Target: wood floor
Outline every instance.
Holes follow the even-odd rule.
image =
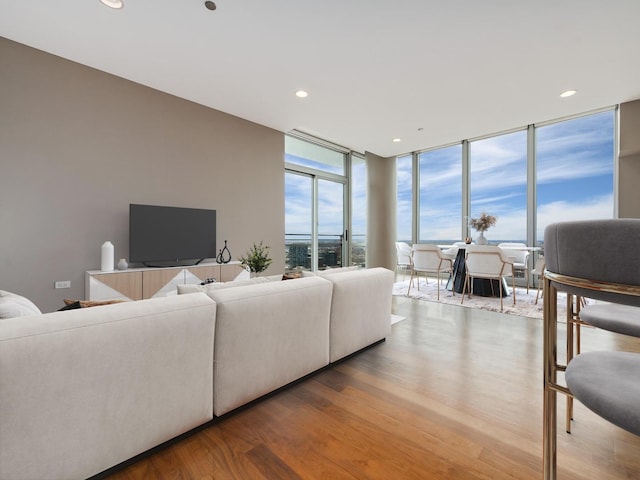
[[[111,479],[523,479],[542,479],[542,321],[396,297],[393,312],[408,318],[394,325],[387,341],[193,435],[112,475]],[[559,395],[558,479],[640,479],[640,438],[604,422],[576,401],[572,435],[564,433],[564,398]],[[615,348],[640,352],[639,340],[583,327],[583,351]]]

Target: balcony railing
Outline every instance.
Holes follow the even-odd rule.
[[[312,245],[312,236],[308,234],[287,233],[285,236],[285,262],[287,270],[302,269],[307,270],[311,270]],[[329,234],[318,234],[318,260],[317,269],[322,270],[329,268],[343,267],[343,260],[344,239],[343,235]],[[365,266],[365,235],[354,235],[352,239],[351,265]]]

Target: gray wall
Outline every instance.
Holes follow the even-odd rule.
[[[128,204],[137,203],[218,209],[217,243],[220,248],[226,238],[234,259],[245,253],[253,241],[263,240],[271,249],[274,261],[269,270],[270,274],[284,271],[284,189],[283,172],[284,138],[282,133],[104,73],[16,43],[0,37],[0,288],[30,297],[44,312],[63,307],[63,298],[84,298],[84,270],[100,268],[100,246],[108,239],[115,245],[115,259],[128,258]],[[71,289],[53,289],[56,280],[71,280]]]
[[[619,202],[618,213],[620,218],[640,218],[640,175],[640,100],[620,104],[620,142],[619,165]]]

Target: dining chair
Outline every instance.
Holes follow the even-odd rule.
[[[514,271],[522,271],[526,280],[526,285],[527,293],[528,295],[530,282],[529,267],[529,259],[530,253],[525,243],[511,242],[504,242],[497,245],[503,249],[508,256],[514,258],[513,267]]]
[[[539,255],[536,261],[535,266],[531,273],[533,275],[538,277],[538,286],[536,295],[535,304],[537,305],[539,298],[540,294],[542,290],[544,276],[545,262],[543,255]]]
[[[429,244],[414,244],[412,250],[412,270],[411,279],[412,281],[415,275],[418,279],[418,291],[419,289],[419,274],[424,272],[426,281],[429,273],[436,274],[437,288],[437,299],[439,300],[441,273],[451,273],[453,267],[452,260],[449,256],[445,255],[437,245]],[[407,296],[410,291],[412,282],[410,281]]]
[[[640,337],[640,257],[636,248],[640,243],[640,219],[611,219],[557,223],[546,226],[544,237],[546,267],[543,281],[544,317],[543,362],[544,392],[543,407],[543,476],[545,480],[555,480],[557,476],[557,393],[566,394],[568,403],[571,399],[577,399],[597,415],[630,432],[640,436],[640,354],[616,351],[592,351],[573,355],[573,323],[576,318],[586,323],[585,316],[596,327],[604,326],[611,331]],[[558,290],[567,293],[567,360],[564,365],[559,363],[557,352],[558,338],[557,298]],[[578,300],[584,297],[609,303],[584,304]],[[602,254],[603,244],[607,245],[607,255]]]
[[[461,303],[463,305],[465,291],[467,291],[470,299],[473,288],[473,278],[483,278],[493,280],[498,280],[501,311],[503,311],[503,290],[502,285],[508,276],[512,278],[512,286],[513,304],[516,305],[516,296],[513,266],[513,262],[499,246],[493,246],[468,245],[466,249],[465,265],[466,271]],[[494,282],[491,282],[492,290]]]
[[[466,248],[467,245],[466,242],[458,241],[459,242],[454,242],[450,247],[443,250],[444,254],[451,257],[451,258],[455,259],[459,249],[462,248]]]
[[[396,274],[400,268],[403,272],[410,271],[412,263],[412,251],[411,246],[404,242],[395,242],[396,252]]]

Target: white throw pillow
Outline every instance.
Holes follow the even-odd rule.
[[[23,316],[37,315],[42,313],[34,303],[22,296],[5,291],[0,290],[0,319],[4,319]]]

